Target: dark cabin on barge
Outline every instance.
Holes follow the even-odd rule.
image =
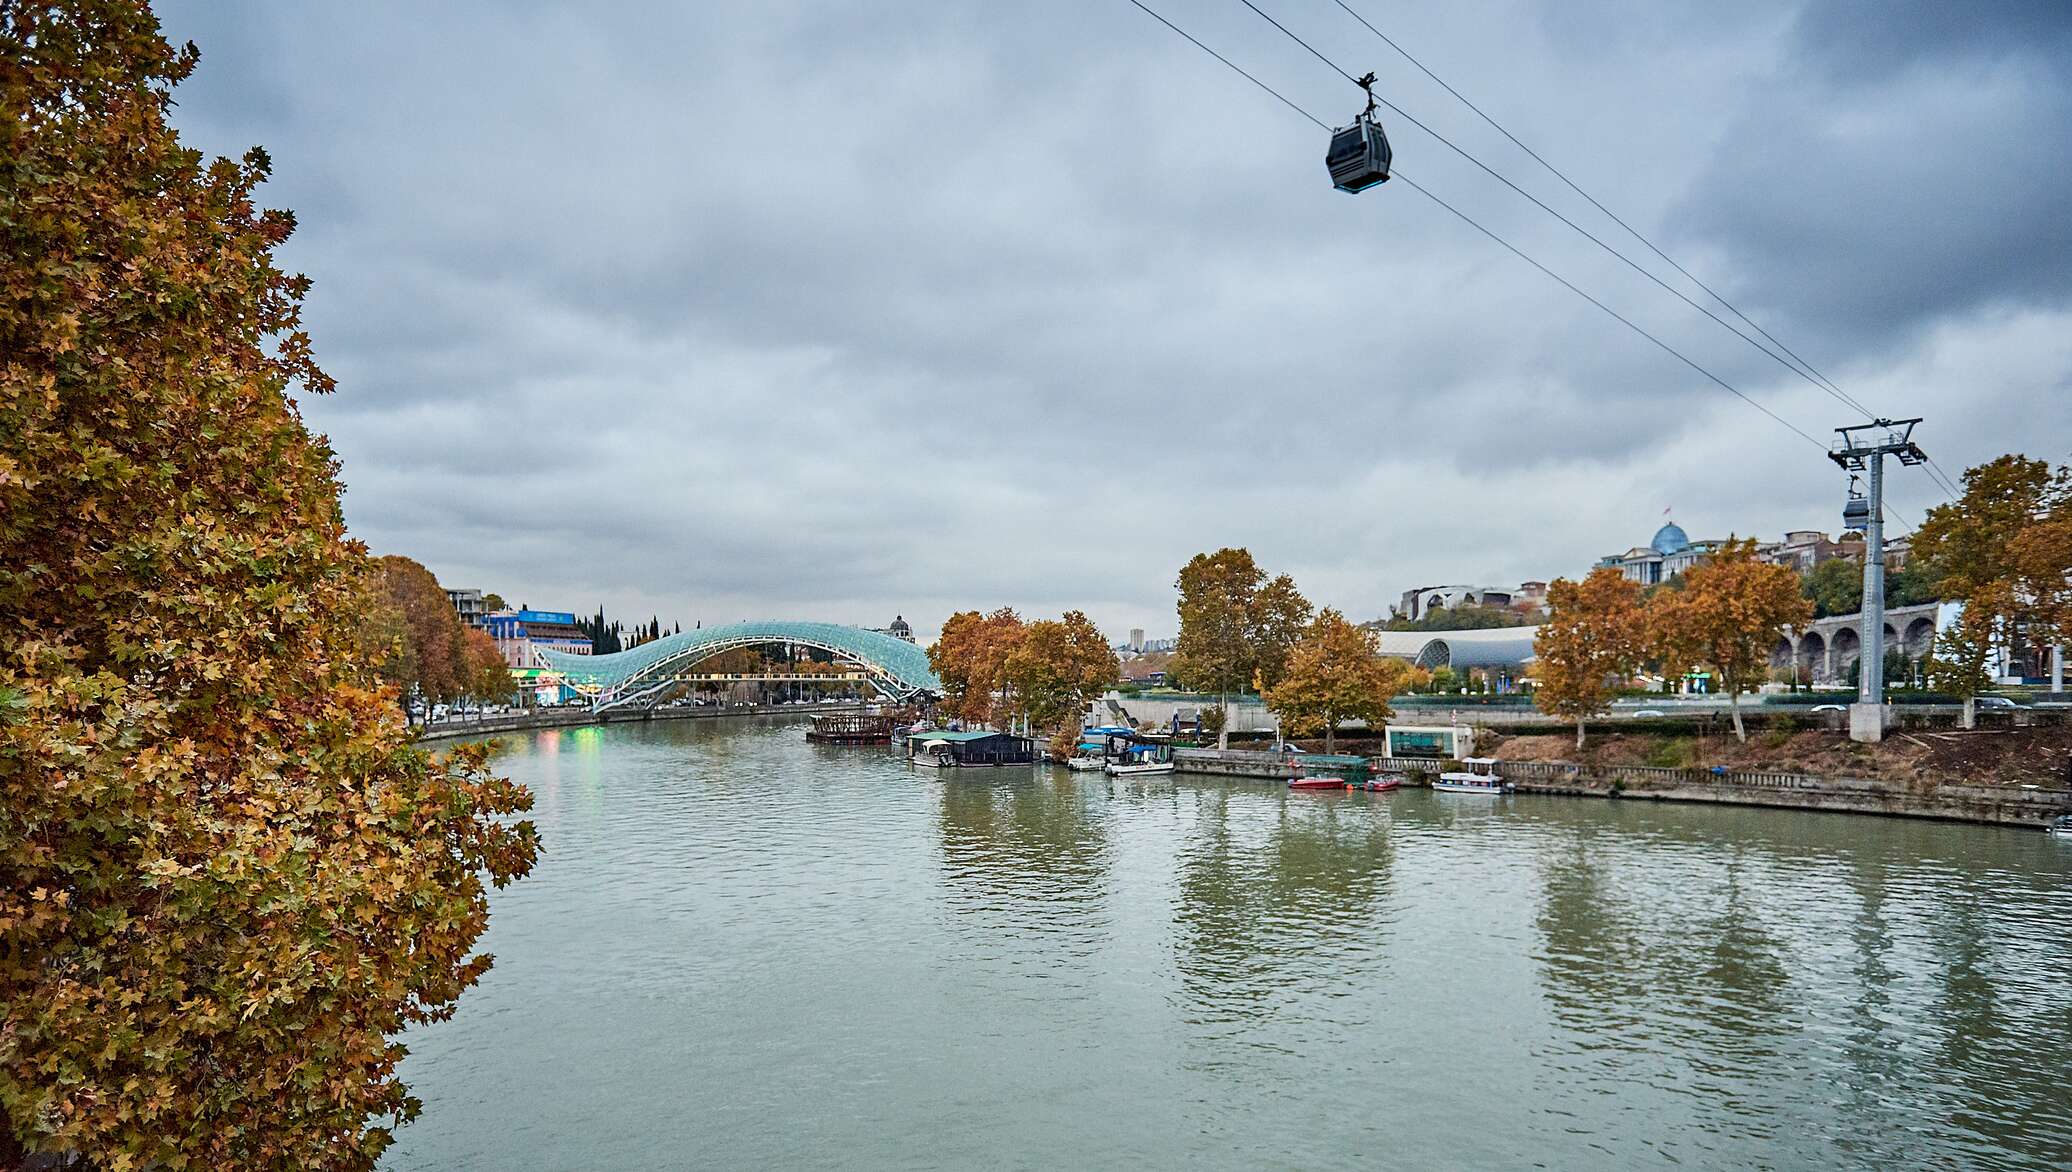
[[[1031,765],[1037,762],[1036,746],[1033,739],[992,731],[960,731],[933,730],[913,733],[908,740],[908,757],[913,764],[933,768],[960,768]]]

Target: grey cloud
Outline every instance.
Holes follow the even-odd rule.
[[[2072,290],[2072,197],[2057,144],[2072,140],[2072,8],[2059,4],[1974,5],[1821,3],[1805,9],[1796,25],[1793,51],[1812,68],[1788,69],[1733,121],[1712,164],[1682,205],[1677,228],[1735,258],[1736,285],[1779,316],[1817,331],[1815,345],[1830,354],[1893,344],[1924,324],[1996,305],[2063,305]]]

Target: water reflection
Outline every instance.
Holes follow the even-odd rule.
[[[1193,1022],[1244,1024],[1325,996],[1373,995],[1386,975],[1387,918],[1383,907],[1392,861],[1386,806],[1358,797],[1237,793],[1221,788],[1200,793],[1188,839],[1180,854],[1174,949],[1183,1008]]]
[[[1092,814],[1087,793],[1069,775],[1017,768],[956,774],[941,780],[939,811],[944,880],[957,906],[1005,908],[1022,899],[1087,903],[1099,897],[1108,846],[1103,821]]]

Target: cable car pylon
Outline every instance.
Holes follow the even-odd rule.
[[[1351,125],[1334,130],[1327,154],[1326,161],[1335,189],[1353,194],[1388,181],[1392,150],[1381,125],[1374,115],[1378,105],[1373,90],[1377,75],[1370,71],[1355,81],[1366,92],[1366,106]]]

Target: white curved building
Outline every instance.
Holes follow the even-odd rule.
[[[1443,666],[1462,671],[1470,668],[1519,670],[1534,658],[1533,647],[1537,626],[1430,632],[1375,631],[1381,654],[1408,660],[1427,670]]]

